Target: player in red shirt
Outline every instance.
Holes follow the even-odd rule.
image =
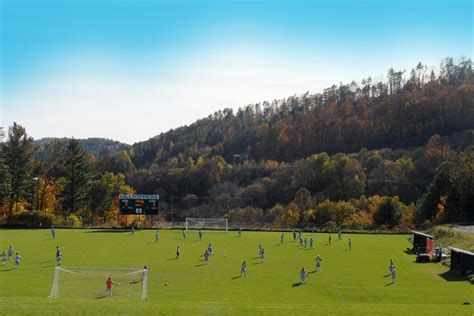
[[[106,285],[106,296],[112,297],[112,285],[114,285],[119,286],[113,282],[110,277],[109,277],[105,283]]]

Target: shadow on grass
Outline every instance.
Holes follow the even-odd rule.
[[[384,286],[389,286],[394,284],[395,283],[391,282],[387,284]]]
[[[39,263],[41,264],[50,263],[54,261],[50,260],[49,261],[45,261]]]
[[[167,259],[167,261],[178,260],[178,259],[176,256],[175,258],[171,258]]]
[[[308,272],[308,274],[312,274],[317,272],[317,270],[313,270],[313,271]]]
[[[103,295],[96,297],[96,299],[103,299],[107,297],[106,295]]]
[[[405,253],[411,255],[416,255],[416,250],[408,248],[405,250],[404,251]]]
[[[257,263],[253,263],[253,265],[262,264],[264,262],[255,262]]]
[[[8,268],[10,269],[0,270],[0,272],[5,272],[10,271],[15,269],[12,268]]]
[[[294,287],[298,287],[304,284],[300,282],[296,282],[298,283],[293,283],[292,285],[293,289]]]
[[[232,280],[238,279],[242,277],[241,275],[237,276],[232,277]]]
[[[196,267],[206,266],[208,264],[204,263],[202,264],[198,264],[194,266]]]
[[[390,273],[385,275],[384,274],[383,278],[389,277],[392,275]]]
[[[466,277],[455,273],[451,271],[447,271],[438,275],[444,279],[444,280],[449,281],[466,281]]]

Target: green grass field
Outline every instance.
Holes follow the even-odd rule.
[[[52,239],[49,230],[0,230],[0,248],[5,251],[10,243],[23,259],[19,270],[13,270],[13,259],[0,268],[0,314],[44,314],[48,313],[67,314],[185,314],[211,314],[224,315],[247,314],[347,314],[356,315],[379,314],[447,314],[474,315],[474,305],[462,306],[465,299],[474,303],[474,287],[466,281],[449,281],[440,275],[448,269],[440,264],[416,264],[413,256],[403,252],[409,246],[408,235],[343,235],[343,241],[338,241],[334,234],[332,245],[327,245],[327,234],[315,234],[315,249],[305,250],[292,240],[291,233],[285,233],[285,245],[279,245],[279,233],[261,232],[243,232],[242,237],[237,237],[236,232],[204,232],[203,241],[199,241],[196,232],[192,231],[184,241],[180,231],[161,231],[160,243],[154,244],[154,231],[137,231],[134,236],[127,232],[111,232],[96,230],[67,230],[57,229],[57,240]],[[85,293],[78,292],[77,298],[48,299],[55,263],[55,246],[60,245],[63,252],[63,266],[121,267],[142,268],[145,264],[149,266],[148,300],[92,299]],[[295,286],[299,279],[299,270],[303,267],[310,271],[314,271],[316,255],[322,256],[322,272],[310,273],[307,285]],[[392,257],[398,270],[396,284],[390,284],[388,259]],[[213,244],[214,252],[209,265],[204,265],[202,255],[209,242]],[[248,263],[248,277],[240,277],[240,264],[245,258]],[[258,263],[258,243],[266,249],[265,263]],[[181,259],[175,260],[176,245],[181,247]],[[348,250],[348,236],[353,240],[353,251]],[[98,280],[98,287],[104,287],[105,280]]]

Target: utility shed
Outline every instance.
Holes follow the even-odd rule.
[[[452,247],[450,247],[451,251],[451,271],[463,275],[467,275],[474,272],[474,253],[464,250]]]

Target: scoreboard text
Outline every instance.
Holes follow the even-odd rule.
[[[126,215],[154,215],[158,214],[158,207],[159,195],[150,195],[132,194],[127,195],[119,195],[120,213]]]

